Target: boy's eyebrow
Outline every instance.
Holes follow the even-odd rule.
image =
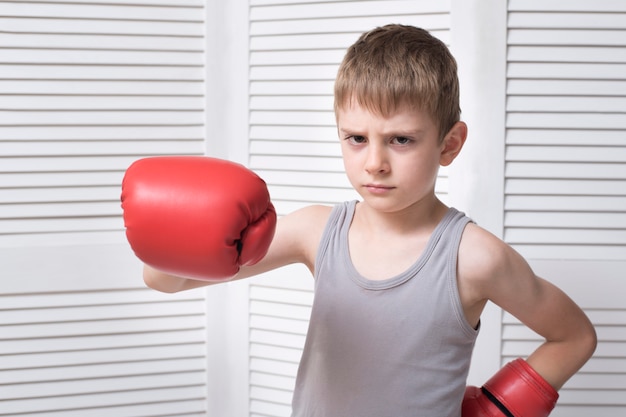
[[[341,133],[353,134],[359,129],[348,129],[339,127],[338,130]]]
[[[419,136],[425,133],[423,129],[391,129],[383,132],[383,136],[408,136],[412,137]],[[343,128],[339,127],[338,129],[339,133],[352,135],[359,134],[359,129]]]

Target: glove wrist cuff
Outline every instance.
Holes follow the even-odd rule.
[[[488,396],[496,406],[503,406],[512,415],[516,417],[547,417],[554,407],[559,396],[556,390],[544,379],[523,359],[517,359],[504,367],[489,380],[483,387],[488,392]],[[492,396],[497,402],[493,401]]]

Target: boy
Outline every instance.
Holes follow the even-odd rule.
[[[273,229],[274,212],[261,180],[240,166],[232,167],[223,161],[157,158],[128,170],[123,195],[127,233],[134,250],[145,263],[145,284],[162,292],[176,292],[231,279],[241,279],[292,263],[304,263],[315,277],[315,301],[293,399],[293,416],[364,417],[401,416],[463,417],[512,415],[527,417],[547,416],[556,402],[556,391],[591,357],[596,345],[595,330],[583,312],[564,293],[536,275],[516,251],[437,199],[434,192],[438,167],[451,164],[463,147],[468,129],[460,119],[459,95],[455,61],[444,44],[420,28],[390,24],[363,34],[348,50],[338,73],[335,88],[335,111],[346,175],[362,199],[333,207],[310,206],[283,217]],[[529,358],[509,364],[480,389],[464,386],[483,308],[489,299],[547,339]],[[205,185],[201,178],[231,167],[224,188]],[[147,180],[142,193],[134,189],[139,177]],[[221,200],[245,199],[222,209]],[[169,184],[151,175],[166,171]],[[141,195],[164,195],[151,201]],[[177,239],[187,242],[185,248],[177,248]],[[155,248],[156,235],[165,243]],[[211,195],[205,203],[199,195]],[[217,211],[216,219],[204,219]],[[176,227],[167,228],[169,218]],[[187,213],[200,212],[196,219]],[[205,221],[207,230],[198,228]]]

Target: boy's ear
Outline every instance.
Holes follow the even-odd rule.
[[[442,150],[440,156],[440,166],[447,166],[451,164],[460,152],[466,140],[468,131],[467,125],[464,122],[460,121],[455,123],[443,139]]]

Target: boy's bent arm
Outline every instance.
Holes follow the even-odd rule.
[[[528,316],[522,314],[521,320],[528,326],[539,334],[546,338],[545,342],[540,346],[528,357],[527,362],[554,387],[558,390],[585,364],[595,351],[597,340],[595,329],[585,314],[568,296],[555,286],[541,278],[537,278],[536,296],[533,309]]]
[[[533,352],[527,360],[530,366],[557,390],[582,367],[594,352],[597,341],[594,328],[584,312],[562,291],[547,281],[536,276],[524,259],[509,246],[494,236],[476,226],[468,226],[459,255],[459,286],[462,298],[465,294],[465,305],[474,303],[481,305],[490,300],[514,316],[531,329],[545,338],[545,342]]]
[[[304,263],[312,272],[318,244],[331,208],[324,206],[308,206],[283,217],[278,220],[274,237],[264,258],[254,265],[250,266],[242,266],[236,275],[227,279],[215,280],[201,280],[172,275],[153,268],[148,265],[144,265],[143,278],[146,285],[151,288],[163,292],[172,293],[250,277],[284,266],[295,263]]]

